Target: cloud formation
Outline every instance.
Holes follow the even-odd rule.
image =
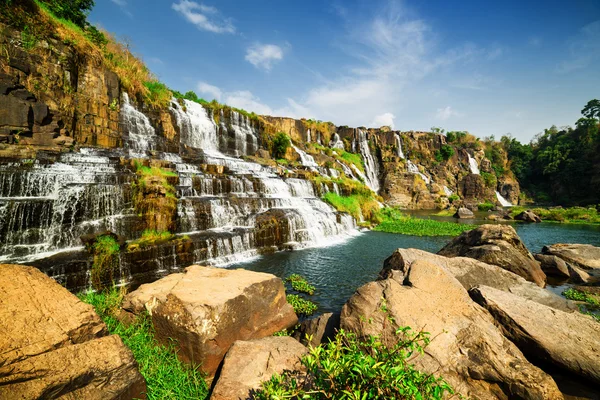
[[[220,34],[228,33],[232,35],[236,31],[231,19],[223,18],[217,8],[187,0],[180,0],[179,3],[173,3],[171,8],[183,15],[185,19],[195,25],[198,29]],[[124,0],[116,0],[120,2]]]
[[[269,71],[273,68],[273,64],[283,59],[283,51],[281,47],[273,44],[256,44],[247,48],[245,59],[257,68]]]
[[[395,115],[389,112],[387,112],[382,114],[375,117],[371,124],[372,127],[377,127],[388,126],[393,129],[394,127],[394,123]]]
[[[454,116],[459,116],[460,114],[454,110],[449,106],[445,106],[447,107],[437,109],[436,113],[435,118],[440,120],[445,121]]]
[[[210,95],[209,101],[210,100],[215,99],[219,101],[221,100],[222,93],[221,89],[216,86],[208,84],[209,83],[203,82],[198,82],[197,86],[199,93],[203,94],[207,94]]]

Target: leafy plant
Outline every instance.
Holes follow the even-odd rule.
[[[89,24],[87,21],[87,16],[93,7],[94,5],[94,0],[70,0],[66,1],[62,0],[37,0],[40,2],[45,4],[52,13],[58,17],[72,22],[81,28],[85,27]]]
[[[486,211],[486,212],[494,209],[495,207],[495,205],[493,203],[489,202],[486,202],[478,204],[478,209],[481,211]]]
[[[305,293],[310,295],[314,295],[315,287],[308,283],[306,279],[298,274],[292,274],[285,280],[291,284],[292,288],[298,292]]]
[[[21,40],[22,46],[25,50],[29,50],[33,49],[36,45],[38,41],[38,40],[37,36],[33,33],[31,27],[28,25],[26,25],[21,32]]]
[[[497,184],[497,179],[495,174],[485,172],[481,172],[481,176],[483,179],[486,186],[490,188],[495,188]]]
[[[448,160],[453,156],[455,152],[453,147],[448,145],[442,145],[440,151],[441,155],[444,160]]]
[[[91,280],[93,289],[100,292],[107,289],[106,283],[111,282],[112,284],[114,271],[118,263],[118,255],[121,248],[114,237],[110,235],[100,235],[92,245],[93,263],[91,270]]]
[[[314,314],[318,307],[314,302],[305,299],[298,295],[293,294],[289,294],[285,297],[287,297],[287,302],[293,307],[296,314],[300,315],[304,315],[308,316]]]
[[[273,139],[272,144],[272,156],[276,159],[280,159],[284,158],[287,151],[291,144],[291,141],[288,135],[282,132],[278,132]]]
[[[336,334],[335,339],[326,344],[310,348],[310,353],[302,358],[301,363],[306,369],[306,373],[301,373],[286,371],[282,374],[276,374],[268,382],[263,382],[262,387],[253,397],[260,400],[283,399],[351,399],[355,400],[374,399],[442,399],[446,393],[453,394],[452,388],[441,378],[418,371],[410,362],[411,357],[422,353],[430,341],[427,333],[421,332],[413,334],[409,328],[401,328],[396,331],[397,341],[394,345],[388,346],[378,336],[359,337],[354,333],[341,330]]]
[[[475,225],[469,224],[461,224],[452,222],[440,221],[429,219],[415,218],[401,214],[400,211],[393,208],[383,208],[380,212],[381,223],[373,229],[379,231],[418,236],[456,236],[468,230],[474,229]]]
[[[459,200],[460,200],[460,196],[456,194],[453,194],[449,196],[448,199],[451,202],[449,203],[453,203]]]

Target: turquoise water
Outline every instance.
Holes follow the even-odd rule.
[[[262,256],[247,262],[232,265],[228,268],[242,268],[260,272],[266,272],[284,278],[293,273],[300,274],[316,287],[316,293],[309,297],[319,305],[319,312],[338,311],[358,287],[376,278],[383,265],[383,261],[398,248],[416,248],[436,253],[452,238],[448,237],[419,237],[378,232],[366,232],[341,244],[327,247],[305,249]],[[532,253],[539,252],[543,246],[558,243],[582,243],[600,246],[600,227],[594,226],[546,223],[536,224],[512,224],[525,244]],[[556,287],[554,291],[561,292],[561,287]],[[483,223],[482,219],[474,222]]]

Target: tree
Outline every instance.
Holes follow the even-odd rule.
[[[272,156],[276,159],[284,158],[288,148],[290,147],[291,143],[289,136],[282,132],[278,132],[275,136],[272,143]]]
[[[52,13],[58,17],[71,21],[80,27],[83,28],[90,24],[87,21],[87,16],[89,12],[94,6],[94,0],[39,0],[45,4]]]
[[[449,160],[454,154],[454,150],[452,146],[446,145],[442,145],[440,150],[441,156],[442,156],[444,160]]]
[[[600,119],[600,100],[596,99],[593,99],[588,102],[581,112],[584,116],[585,117],[589,119]]]

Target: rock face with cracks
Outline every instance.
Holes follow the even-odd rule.
[[[146,386],[131,352],[116,335],[109,336],[105,325],[89,305],[85,304],[53,280],[35,268],[6,264],[0,266],[0,399],[56,398],[77,399],[116,399],[145,398]]]
[[[342,309],[341,327],[365,335],[379,335],[385,338],[394,338],[394,331],[397,327],[410,326],[416,331],[424,330],[430,333],[432,339],[424,354],[412,360],[416,367],[422,371],[442,376],[452,385],[456,392],[466,396],[481,399],[523,398],[528,399],[562,399],[562,395],[551,377],[527,361],[518,348],[504,337],[489,314],[471,300],[465,288],[443,267],[424,260],[417,260],[410,265],[405,275],[399,271],[392,271],[386,279],[366,284],[359,289]],[[384,300],[388,315],[381,312]],[[392,323],[387,317],[393,317]]]
[[[134,313],[139,313],[146,309],[151,315],[158,339],[164,343],[174,338],[179,349],[178,355],[184,362],[199,364],[202,370],[212,377],[232,344],[237,340],[247,340],[263,338],[283,329],[289,328],[297,324],[297,317],[291,305],[287,304],[283,282],[273,275],[242,270],[232,270],[194,265],[186,268],[184,273],[173,274],[150,284],[143,285],[138,289],[126,296],[123,308]]]

